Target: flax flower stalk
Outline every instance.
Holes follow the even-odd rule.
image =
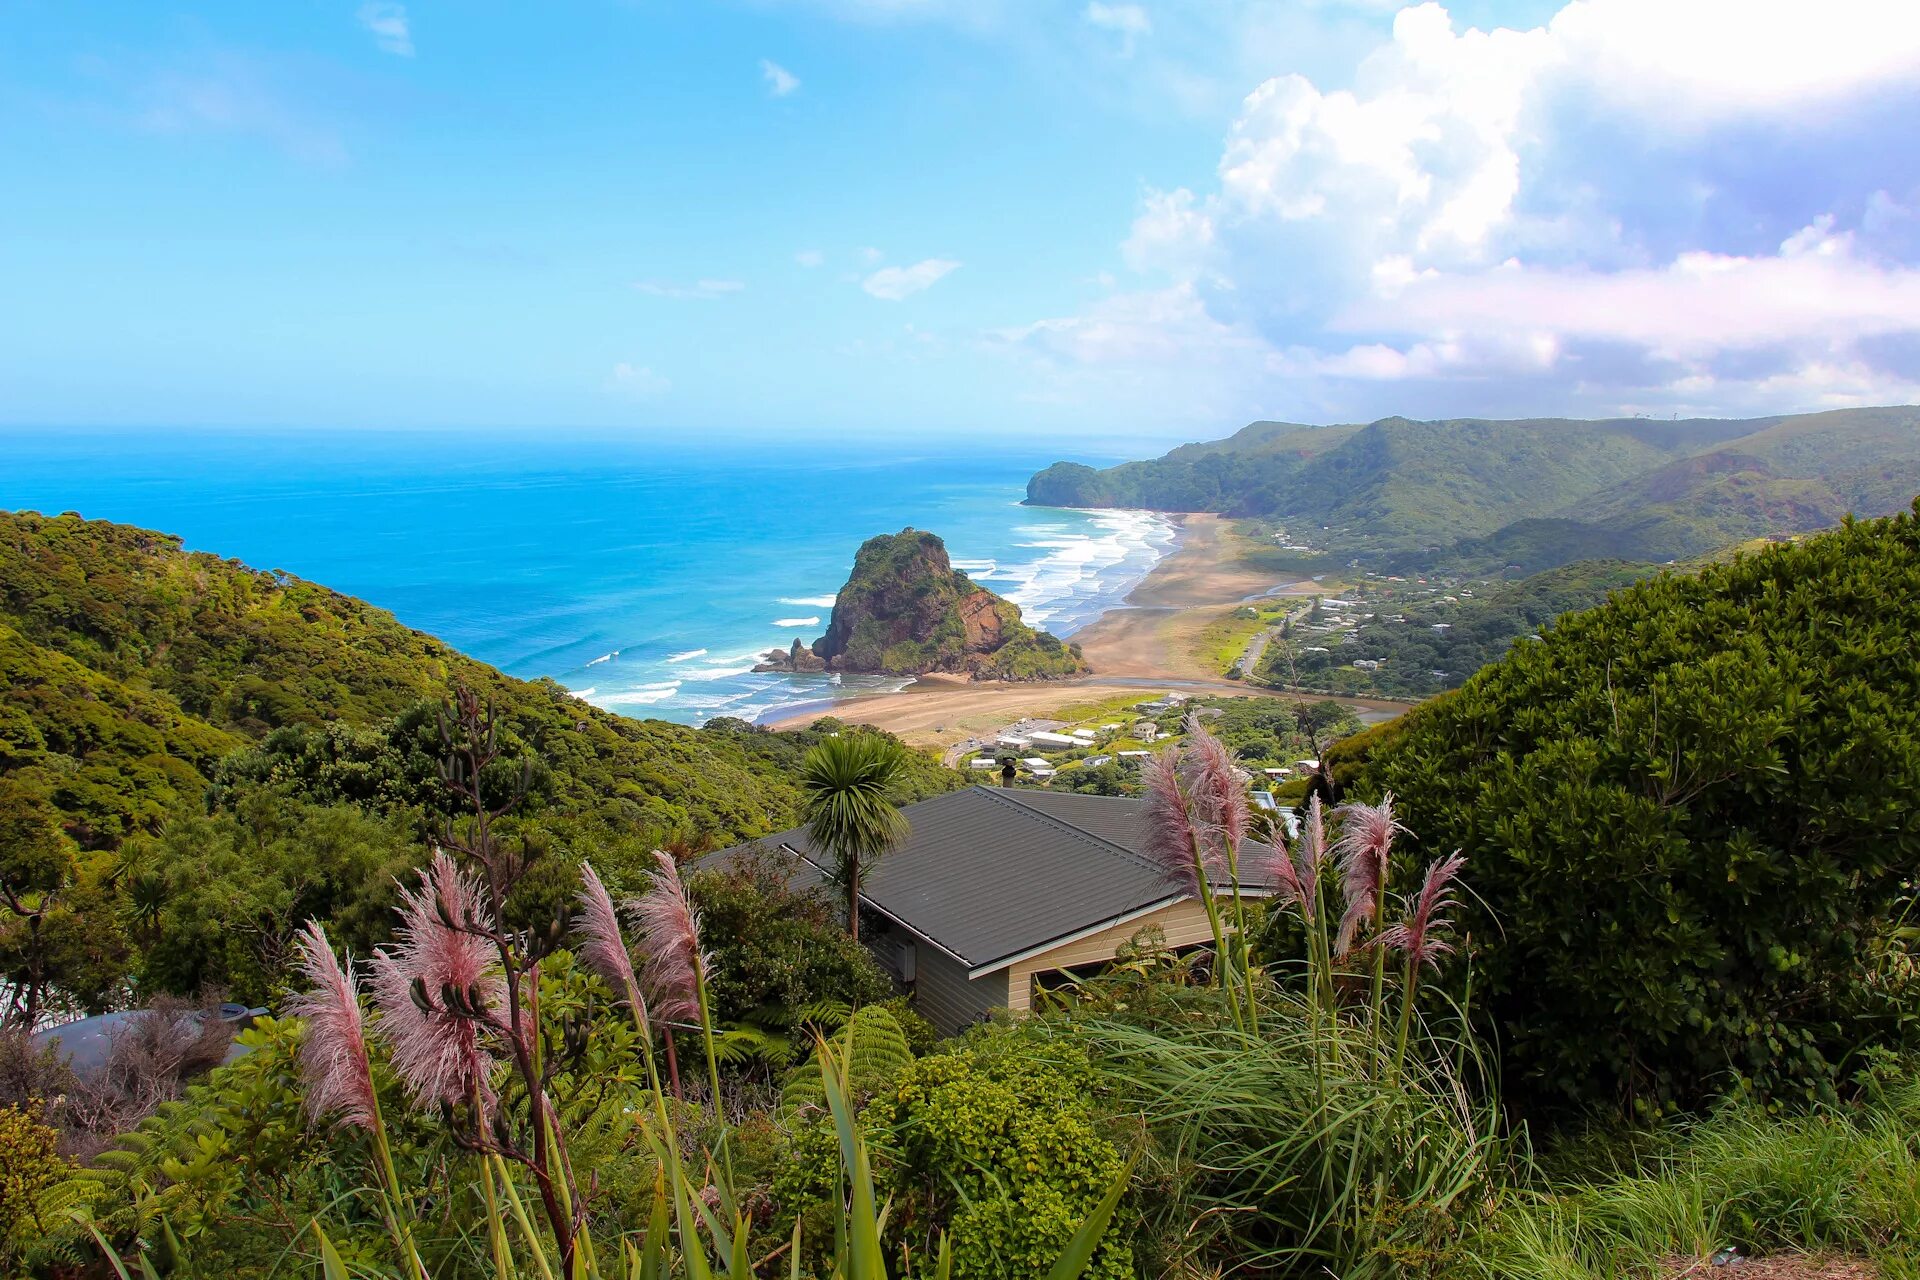
[[[407,1226],[410,1210],[406,1208],[373,1078],[356,975],[350,957],[344,964],[336,957],[320,923],[311,920],[297,937],[298,968],[312,986],[289,1001],[289,1011],[307,1022],[299,1058],[306,1087],[303,1104],[312,1120],[333,1112],[337,1123],[366,1130],[373,1144],[383,1218],[401,1262],[411,1275],[424,1279],[427,1273]]]
[[[1218,906],[1213,896],[1210,860],[1214,851],[1183,779],[1177,749],[1170,747],[1151,758],[1145,770],[1147,835],[1147,852],[1155,859],[1167,884],[1198,895],[1204,905],[1215,947],[1214,984],[1223,983],[1223,972],[1230,963]],[[1236,1027],[1245,1031],[1242,1007],[1237,999],[1230,1001]]]

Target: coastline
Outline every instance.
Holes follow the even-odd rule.
[[[1069,637],[1080,645],[1094,673],[1078,679],[1022,683],[978,682],[924,675],[898,691],[820,702],[788,710],[763,722],[775,730],[802,728],[825,715],[890,731],[916,746],[938,749],[1009,722],[1067,706],[1175,690],[1233,697],[1301,697],[1225,679],[1196,665],[1189,652],[1194,635],[1251,599],[1271,595],[1304,595],[1320,589],[1308,580],[1256,569],[1245,562],[1231,520],[1205,513],[1169,516],[1179,529],[1176,545],[1136,585],[1124,601]],[[1394,717],[1406,709],[1406,704],[1380,699],[1337,699],[1354,707],[1370,722]]]

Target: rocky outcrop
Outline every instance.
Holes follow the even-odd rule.
[[[752,669],[756,672],[797,673],[822,672],[826,670],[826,662],[814,653],[802,640],[796,637],[788,650],[770,649]]]
[[[813,644],[810,656],[831,671],[913,675],[938,673],[999,680],[1040,680],[1082,675],[1089,670],[1075,647],[1025,625],[1017,607],[953,569],[943,541],[932,533],[911,529],[870,539],[859,550],[852,575],[838,595],[826,635]],[[776,664],[770,653],[764,670],[803,670],[799,654],[789,652]]]

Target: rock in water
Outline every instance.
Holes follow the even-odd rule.
[[[832,671],[910,675],[938,673],[1001,680],[1043,680],[1083,675],[1089,670],[1075,647],[1023,623],[1019,608],[953,569],[943,541],[933,533],[907,528],[897,534],[874,537],[860,547],[851,578],[838,594],[826,635],[812,645],[811,656]],[[798,670],[799,654],[787,654],[776,670]]]

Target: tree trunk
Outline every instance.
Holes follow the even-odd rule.
[[[850,939],[859,942],[859,869],[857,861],[850,868],[848,883],[848,906],[849,914],[848,923]]]

